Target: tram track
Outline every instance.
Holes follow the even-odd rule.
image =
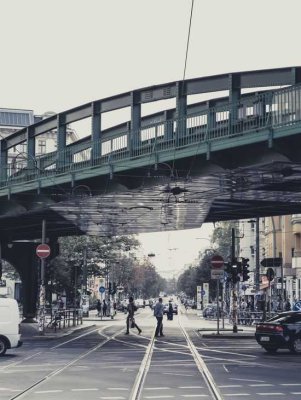
[[[84,352],[67,363],[51,372],[35,382],[12,397],[9,398],[9,400],[22,399],[26,395],[27,395],[34,389],[46,381],[61,373],[79,361],[93,352],[104,346],[107,342],[111,340],[117,335],[123,331],[123,329],[117,332],[111,337],[108,336],[102,333],[100,328],[98,328],[81,335],[59,344],[49,349],[52,350],[62,346],[73,341],[80,339],[84,336],[91,334],[97,331],[103,336],[105,337],[105,340],[88,350]],[[20,361],[20,363],[26,360],[26,359]],[[104,330],[107,327],[103,327]]]
[[[160,354],[166,353],[171,355],[170,363],[176,362],[180,365],[179,356],[188,356],[192,357],[192,361],[186,360],[182,365],[195,365],[202,379],[201,383],[205,383],[212,400],[221,400],[223,399],[204,361],[193,343],[186,330],[182,325],[178,315],[177,322],[184,343],[174,343],[166,340],[155,340],[154,329],[150,337],[131,334],[131,338],[135,337],[135,341],[117,337],[124,331],[124,327],[112,333],[108,334],[104,332],[109,326],[94,329],[57,344],[49,348],[47,352],[62,348],[67,345],[76,345],[76,341],[81,340],[96,332],[104,339],[101,342],[82,352],[37,380],[18,392],[13,394],[8,400],[22,399],[28,396],[36,390],[40,390],[43,384],[60,375],[72,367],[77,363],[101,349],[110,342],[117,342],[129,348],[133,348],[142,350],[142,361],[133,360],[132,367],[139,369],[127,390],[129,394],[128,400],[142,400],[145,395],[145,390],[150,390],[150,388],[144,388],[150,369],[160,365],[157,361],[153,360],[153,353]],[[38,353],[6,366],[6,370],[15,366],[21,366],[23,361],[31,360],[36,356],[40,356],[42,352]],[[185,382],[185,373],[181,381],[183,386]],[[107,365],[108,369],[111,366]]]

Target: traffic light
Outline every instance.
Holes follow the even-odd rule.
[[[234,260],[234,263],[232,265],[232,280],[233,284],[235,284],[240,281],[240,277],[239,275],[241,272],[241,263],[236,260]]]
[[[242,258],[242,273],[243,281],[246,281],[250,279],[249,272],[250,274],[249,267],[249,263],[248,265],[249,259],[247,258]]]
[[[224,269],[227,274],[227,282],[231,282],[234,284],[235,284],[240,281],[240,277],[239,274],[241,271],[241,263],[234,259],[233,262],[229,262],[224,264],[225,268],[226,269]]]
[[[112,294],[112,284],[113,283],[109,282],[108,289],[108,293],[111,294]]]

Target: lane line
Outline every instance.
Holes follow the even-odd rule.
[[[80,388],[76,389],[72,389],[70,390],[76,392],[85,391],[97,391],[100,389],[98,388]]]
[[[33,393],[37,394],[41,394],[56,393],[60,393],[64,391],[62,390],[45,390],[43,391],[36,391]]]
[[[276,386],[273,384],[267,384],[264,383],[260,384],[250,384],[247,386],[254,387],[267,387]]]
[[[262,396],[272,396],[283,395],[281,396],[285,395],[285,393],[277,392],[272,393],[270,392],[265,392],[261,393],[255,393]]]
[[[177,388],[182,389],[204,389],[204,386],[180,386]]]

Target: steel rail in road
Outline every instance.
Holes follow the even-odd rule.
[[[188,345],[188,347],[201,374],[212,396],[212,400],[224,400],[214,380],[205,363],[190,338],[187,332],[181,323],[178,314],[178,324],[183,334]],[[151,338],[144,357],[141,363],[131,394],[130,399],[133,400],[141,400],[142,396],[143,387],[149,368],[151,364],[151,360],[155,345],[154,334]],[[161,351],[165,351],[162,348]]]
[[[105,338],[102,342],[86,350],[72,359],[41,378],[16,394],[9,398],[9,400],[21,399],[30,394],[35,389],[47,381],[62,373],[82,359],[101,348],[110,341],[114,341],[131,344],[135,347],[140,347],[145,349],[145,353],[132,387],[129,398],[132,400],[141,400],[145,382],[152,362],[152,356],[155,349],[161,352],[173,352],[173,350],[161,348],[155,348],[155,344],[154,329],[150,339],[144,336],[143,339],[149,339],[149,344],[133,343],[129,343],[116,337],[125,329],[123,327],[112,334],[108,335],[103,330],[109,328],[109,324],[101,328],[90,329],[86,332],[52,346],[47,350],[55,350],[67,344],[74,342],[94,333],[97,332]],[[203,379],[208,388],[213,400],[223,400],[215,382],[198,351],[194,345],[187,332],[182,325],[178,316],[177,320],[178,324],[187,344],[179,345],[182,347],[188,348]],[[14,363],[12,363],[3,368],[8,369],[16,365],[20,365],[22,362],[41,354],[41,351]],[[173,343],[167,342],[169,346]],[[160,342],[165,344],[165,341]]]
[[[73,365],[80,360],[102,347],[125,329],[123,328],[115,333],[111,336],[108,336],[102,333],[100,328],[90,330],[90,331],[82,335],[77,336],[77,337],[59,344],[59,345],[53,347],[50,349],[54,349],[72,341],[80,339],[84,336],[88,335],[97,331],[103,336],[105,337],[105,340],[97,345],[82,353],[68,362],[64,365],[56,369],[38,380],[23,390],[19,393],[9,398],[9,400],[22,399],[26,395],[27,395],[35,389],[40,385],[46,381],[60,374],[68,368]],[[105,326],[101,329],[107,328],[109,326]]]

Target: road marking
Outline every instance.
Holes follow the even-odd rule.
[[[107,388],[107,390],[111,390],[122,391],[127,391],[130,389],[128,388],[123,388],[119,387],[121,388],[114,387],[116,388],[113,387],[109,387],[111,388]]]
[[[59,393],[64,391],[62,390],[47,390],[43,391],[36,391],[33,393],[40,394],[55,393]]]
[[[267,384],[264,383],[260,384],[250,384],[247,386],[254,387],[265,387],[276,386],[273,384]]]
[[[291,392],[291,394],[298,395],[300,395],[301,393],[301,392]]]
[[[83,391],[97,391],[100,389],[96,388],[79,388],[77,389],[71,389],[71,391],[76,391],[74,392]]]
[[[206,394],[193,394],[189,395],[181,395],[182,397],[189,398],[204,397],[208,397],[208,395]]]
[[[217,387],[221,388],[236,388],[243,387],[243,385],[222,385]]]
[[[124,397],[100,397],[100,399],[107,400],[123,400],[126,398]]]
[[[223,367],[228,374],[229,372],[229,371],[224,364]]]
[[[301,386],[301,383],[285,383],[283,384],[279,384],[282,386]]]
[[[266,381],[258,380],[247,379],[237,378],[229,378],[229,380],[241,381],[252,382],[264,383]]]
[[[250,396],[250,394],[248,393],[233,393],[231,394],[223,394],[223,396],[232,396],[230,397],[239,396]]]
[[[202,386],[181,386],[177,388],[181,389],[204,389],[204,387]]]
[[[166,372],[162,374],[168,375],[179,376],[196,376],[193,374],[184,374],[170,373]]]
[[[157,396],[143,396],[144,399],[155,399],[170,398],[174,398],[174,396],[172,395],[161,395]]]
[[[270,392],[266,392],[264,393],[256,393],[256,394],[264,396],[272,396],[281,395],[285,395],[284,393],[276,392],[272,393]]]
[[[167,387],[148,387],[144,388],[144,390],[168,390],[171,388]]]

